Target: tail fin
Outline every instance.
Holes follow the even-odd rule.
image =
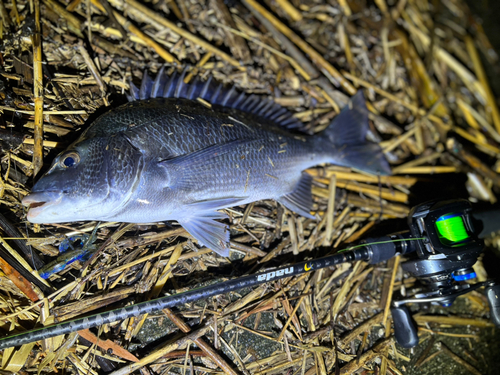
[[[336,116],[330,125],[324,132],[322,136],[327,138],[328,142],[332,143],[337,151],[332,163],[343,166],[355,168],[369,173],[386,175],[391,174],[391,170],[387,161],[384,156],[381,148],[377,144],[366,141],[366,136],[368,129],[368,112],[362,91],[359,91],[342,110],[340,114]]]

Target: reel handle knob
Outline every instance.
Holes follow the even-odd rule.
[[[492,321],[495,325],[500,327],[500,284],[495,284],[486,288],[486,295],[489,303],[491,318]]]
[[[407,307],[403,305],[404,306],[391,307],[391,313],[393,318],[394,324],[395,337],[397,342],[404,348],[410,348],[414,347],[419,344],[418,332],[417,328],[411,316],[410,312]]]

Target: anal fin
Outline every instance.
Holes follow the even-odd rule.
[[[214,251],[220,255],[225,257],[229,256],[230,249],[229,238],[229,230],[228,226],[215,220],[216,219],[221,219],[227,216],[218,212],[214,212],[212,213],[203,213],[203,215],[186,219],[179,220],[179,223],[198,241],[199,245],[204,246]]]
[[[304,173],[292,192],[288,194],[282,196],[277,199],[277,201],[284,205],[287,208],[307,218],[316,219],[310,212],[312,205],[312,192],[311,194],[312,177],[308,174]]]

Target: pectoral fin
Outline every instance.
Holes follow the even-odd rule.
[[[179,220],[179,223],[198,241],[199,245],[205,246],[222,256],[227,257],[229,256],[230,247],[229,240],[229,230],[228,226],[215,220],[216,219],[223,219],[227,217],[226,215],[218,212],[208,213],[204,212],[202,216]]]
[[[240,204],[249,197],[221,197],[223,198],[218,198],[202,200],[193,202],[188,204],[190,207],[195,209],[199,211],[212,211],[219,210],[230,207],[236,206]]]
[[[312,177],[308,174],[304,173],[292,192],[288,194],[282,196],[277,199],[277,201],[284,205],[288,209],[308,218],[315,219],[315,218],[310,212],[312,205],[312,195],[311,191]]]
[[[241,140],[235,140],[219,145],[213,145],[197,151],[170,159],[160,161],[159,165],[167,169],[172,180],[171,188],[196,188],[200,182],[209,179],[213,179],[220,171],[221,165],[225,165],[227,154],[242,152],[254,144],[260,144],[260,140],[249,140],[243,139]]]

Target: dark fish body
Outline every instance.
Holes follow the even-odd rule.
[[[114,135],[122,138],[123,144],[118,147],[121,151],[130,144],[139,157],[135,169],[139,173],[137,190],[142,193],[133,197],[120,211],[99,219],[104,220],[135,222],[148,222],[179,218],[179,206],[185,206],[182,215],[196,214],[199,209],[195,203],[221,200],[229,202],[216,202],[215,209],[251,202],[265,197],[276,199],[292,191],[300,179],[304,169],[331,160],[331,152],[323,140],[294,135],[253,116],[236,110],[210,110],[201,104],[183,99],[152,99],[132,103],[102,118],[94,126],[106,127],[113,121]],[[145,212],[146,202],[154,202],[157,209],[153,212]],[[185,155],[183,160],[176,159]]]
[[[323,133],[311,136],[288,132],[280,122],[294,123],[288,112],[267,101],[267,112],[257,108],[254,113],[246,112],[244,106],[213,105],[209,107],[195,100],[181,97],[155,98],[135,101],[117,108],[99,117],[80,138],[55,160],[52,167],[33,188],[33,193],[23,201],[32,205],[27,217],[32,222],[47,223],[90,220],[132,222],[139,223],[176,220],[202,244],[227,257],[229,250],[227,226],[215,220],[226,217],[217,210],[263,199],[275,199],[299,214],[311,217],[311,178],[301,171],[318,164],[329,163],[355,167],[373,173],[388,173],[389,169],[378,146],[365,140],[367,128],[367,113],[362,94],[356,95],[351,102]],[[236,102],[235,96],[229,92],[225,97]]]

